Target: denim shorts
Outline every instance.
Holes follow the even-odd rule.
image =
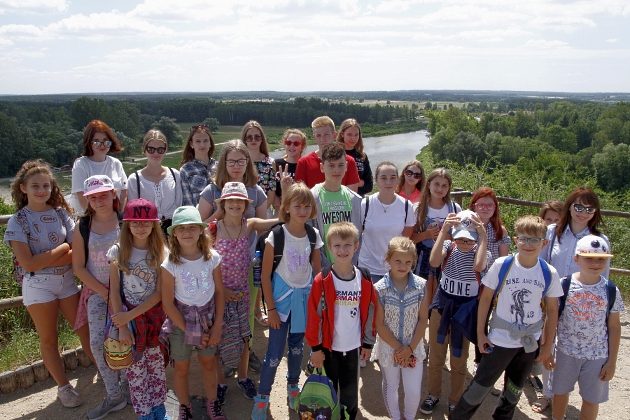
[[[173,331],[169,334],[170,352],[170,357],[175,361],[184,361],[189,360],[193,350],[197,350],[198,355],[205,356],[213,356],[218,355],[217,346],[209,346],[205,348],[201,348],[193,345],[189,345],[185,343],[185,332],[176,327],[173,327]]]
[[[74,279],[73,271],[70,269],[63,274],[58,275],[54,274],[30,274],[25,275],[22,286],[22,290],[23,302],[25,306],[46,303],[67,298],[79,292],[78,287]]]
[[[609,381],[603,381],[599,379],[601,369],[606,362],[607,358],[591,360],[584,359],[580,359],[567,355],[556,349],[556,365],[553,375],[553,384],[552,389],[555,394],[562,395],[567,394],[573,391],[576,381],[579,385],[579,393],[583,400],[593,404],[598,404],[608,401],[609,385]]]

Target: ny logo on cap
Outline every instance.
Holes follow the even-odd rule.
[[[137,206],[133,208],[133,218],[138,218],[142,219],[145,218],[149,218],[149,213],[151,209],[149,206]]]

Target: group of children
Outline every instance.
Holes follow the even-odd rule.
[[[99,419],[126,406],[129,399],[139,419],[165,419],[166,375],[165,360],[174,361],[174,389],[180,403],[179,419],[192,418],[188,384],[191,351],[196,350],[211,419],[224,419],[225,369],[237,369],[238,385],[245,397],[254,400],[251,417],[266,419],[278,365],[288,347],[287,404],[296,410],[305,339],[311,350],[309,362],[315,369],[323,366],[351,420],[358,412],[359,368],[370,360],[378,360],[384,403],[391,419],[414,419],[419,405],[422,413],[431,415],[441,396],[441,371],[450,345],[451,383],[447,409],[452,419],[470,418],[504,371],[505,381],[495,418],[512,418],[521,391],[535,361],[563,373],[551,376],[554,418],[563,418],[572,385],[579,382],[587,416],[596,416],[599,403],[607,400],[608,381],[613,377],[620,334],[619,313],[624,309],[619,291],[603,276],[611,256],[608,241],[597,229],[599,208],[587,189],[569,197],[560,211],[560,220],[548,229],[540,217],[522,216],[513,227],[517,253],[509,257],[510,237],[502,224],[495,192],[488,188],[476,190],[466,211],[450,199],[452,180],[445,168],[432,171],[425,181],[423,167],[415,161],[407,164],[401,174],[392,162],[381,162],[372,177],[359,128],[354,120],[342,123],[340,142],[331,119],[322,116],[313,121],[313,133],[319,150],[299,159],[307,138],[297,130],[285,132],[285,166],[275,166],[261,146],[263,129],[254,123],[244,129],[245,143],[235,140],[226,144],[217,163],[210,159],[199,164],[214,171],[213,181],[204,185],[194,168],[181,171],[181,182],[197,176],[193,183],[200,198],[184,189],[184,200],[191,204],[175,208],[167,227],[158,215],[156,203],[140,198],[131,200],[122,209],[114,182],[106,175],[94,175],[83,181],[86,214],[74,222],[49,168],[43,161],[27,161],[16,175],[12,191],[18,212],[10,220],[4,237],[25,272],[22,296],[41,338],[42,357],[57,383],[59,398],[65,407],[82,404],[78,392],[67,382],[56,346],[56,323],[54,329],[49,315],[60,310],[75,327],[88,354],[95,361],[106,390],[106,398],[88,412],[88,419]],[[257,305],[249,272],[256,235],[267,231],[262,260],[261,291],[268,312],[269,336],[258,387],[248,375],[253,306]],[[126,371],[111,370],[102,354],[104,339],[116,329],[122,343],[134,344],[134,363]],[[471,384],[464,390],[470,341],[477,342],[475,362],[479,364]],[[279,175],[266,183],[268,196],[259,184],[256,167],[272,165]],[[428,325],[428,394],[421,405],[425,334]],[[191,151],[205,159],[210,145],[191,129]],[[561,257],[576,263],[562,283],[554,266]],[[375,182],[380,191],[365,198],[361,194]],[[398,401],[400,377],[405,395],[402,413]],[[277,219],[266,219],[269,205],[277,209]],[[79,296],[73,274],[85,285]],[[261,155],[254,156],[250,146],[258,144]]]

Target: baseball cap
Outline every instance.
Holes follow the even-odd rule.
[[[123,221],[159,221],[158,215],[158,211],[154,203],[148,200],[141,198],[130,201],[126,204],[123,215]]]
[[[172,218],[172,224],[167,228],[167,232],[170,236],[174,228],[181,225],[198,225],[203,228],[205,228],[208,226],[202,222],[200,214],[196,207],[192,206],[179,206],[175,211]]]
[[[609,248],[607,242],[602,238],[598,236],[594,235],[588,235],[578,240],[576,247],[575,255],[579,256],[588,257],[613,257],[613,254],[609,253]]]
[[[102,192],[114,190],[115,188],[111,179],[106,175],[94,175],[87,178],[84,182],[83,196],[86,196]]]
[[[453,240],[458,239],[467,239],[477,241],[478,239],[478,234],[474,223],[472,217],[475,213],[470,210],[464,210],[456,214],[459,219],[460,217],[460,224],[452,228],[451,235]]]
[[[224,186],[222,190],[221,196],[216,201],[222,200],[233,199],[246,200],[250,202],[254,200],[249,199],[248,195],[247,190],[244,184],[240,182],[227,182]]]

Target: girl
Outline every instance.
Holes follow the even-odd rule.
[[[211,226],[215,234],[215,248],[222,257],[221,271],[225,289],[225,307],[223,336],[219,347],[222,362],[225,367],[232,369],[238,367],[238,385],[246,398],[253,399],[256,395],[256,389],[252,380],[247,377],[249,357],[249,344],[252,329],[249,320],[251,309],[250,289],[251,285],[249,281],[250,264],[252,259],[250,239],[255,230],[262,231],[270,228],[279,220],[275,219],[266,220],[258,218],[245,218],[243,214],[252,201],[244,184],[240,182],[226,182],[223,188],[221,196],[216,202],[224,217]],[[218,399],[223,404],[227,388],[223,369],[218,369]]]
[[[427,179],[427,187],[418,204],[417,211],[417,219],[415,231],[411,238],[416,244],[418,255],[418,263],[415,269],[414,273],[428,280],[426,291],[431,299],[436,289],[436,283],[439,278],[439,268],[431,268],[429,263],[430,253],[444,221],[449,213],[457,213],[461,211],[461,207],[450,199],[450,194],[452,183],[452,178],[445,168],[439,168],[432,171]]]
[[[270,394],[279,362],[283,356],[286,342],[288,347],[287,358],[288,367],[287,384],[287,401],[290,408],[295,409],[295,403],[300,390],[298,386],[303,353],[303,345],[306,315],[306,304],[313,276],[321,270],[320,252],[316,251],[324,245],[317,230],[305,224],[316,215],[316,205],[311,191],[302,182],[291,186],[285,193],[279,213],[280,220],[286,223],[281,227],[284,239],[281,259],[274,270],[274,248],[276,244],[276,238],[273,231],[266,237],[262,273],[262,285],[269,316],[269,341],[261,372],[259,390],[255,400],[251,415],[251,419],[266,419]],[[311,244],[307,229],[311,229],[315,235],[315,243]]]
[[[199,195],[207,185],[212,183],[212,179],[215,172],[215,161],[212,157],[215,149],[214,141],[208,126],[204,124],[201,124],[192,126],[185,146],[183,152],[180,171],[181,179],[181,186],[183,195],[182,200],[183,205],[196,206],[199,200]]]
[[[165,256],[165,246],[159,223],[158,210],[152,202],[144,199],[135,199],[128,202],[125,208],[119,242],[110,248],[107,255],[110,262],[110,302],[113,322],[119,329],[119,338],[123,343],[134,344],[134,363],[126,371],[129,384],[130,395],[134,410],[139,419],[167,419],[164,403],[166,398],[166,377],[164,360],[159,343],[159,334],[165,316],[160,304],[161,296],[159,276],[161,264]],[[129,322],[133,323],[133,333],[128,326]]]
[[[49,165],[42,160],[32,160],[24,163],[16,175],[11,187],[12,198],[17,211],[9,220],[4,237],[5,243],[10,246],[18,263],[27,273],[24,277],[22,285],[23,302],[35,325],[39,337],[41,354],[45,365],[58,386],[57,397],[64,407],[76,407],[83,404],[79,394],[69,382],[65,372],[64,363],[59,355],[57,321],[60,310],[70,325],[74,325],[79,298],[79,291],[74,281],[71,263],[72,259],[71,245],[74,222],[70,215],[71,210],[60,191]],[[92,360],[87,325],[76,330],[84,350]]]
[[[499,205],[494,190],[488,187],[481,187],[473,193],[469,207],[469,209],[477,213],[485,227],[488,239],[487,246],[490,257],[488,267],[490,267],[498,257],[508,255],[509,251],[510,239],[506,229],[503,224],[500,215]]]
[[[143,148],[148,164],[142,169],[133,173],[129,177],[129,199],[136,199],[142,197],[154,203],[158,209],[158,216],[162,223],[163,233],[170,226],[173,212],[178,207],[182,205],[182,185],[179,171],[161,165],[168,148],[167,139],[161,131],[153,129],[147,132],[143,139]]]
[[[85,127],[83,133],[83,156],[75,160],[72,170],[72,191],[75,200],[82,210],[87,209],[87,200],[83,188],[85,179],[94,175],[106,175],[112,180],[121,204],[126,203],[127,191],[127,178],[120,160],[108,155],[108,153],[116,153],[123,150],[122,144],[114,132],[105,122],[98,120],[92,120]]]
[[[364,151],[364,147],[361,128],[358,122],[354,118],[350,118],[343,121],[339,128],[336,140],[345,145],[346,154],[354,158],[360,180],[358,186],[358,193],[362,196],[371,192],[373,188],[373,183],[372,172],[368,158]]]
[[[255,166],[258,176],[257,184],[262,187],[265,194],[269,194],[269,192],[275,189],[276,183],[276,171],[273,167],[274,163],[273,159],[269,155],[267,140],[261,125],[257,121],[251,120],[244,125],[241,132],[241,141],[246,144],[249,155]],[[268,207],[273,203],[270,202]]]
[[[545,222],[547,226],[553,224],[557,224],[560,220],[560,215],[562,211],[563,203],[560,201],[554,200],[543,203],[542,207],[539,213],[539,217],[541,217]]]
[[[297,162],[305,149],[307,141],[306,136],[301,130],[293,129],[287,129],[283,134],[282,139],[285,149],[285,155],[281,158],[275,159],[274,164],[274,172],[276,175],[276,185],[275,190],[270,190],[268,194],[268,200],[276,211],[278,211],[282,200],[282,192],[280,176],[280,172],[287,172],[293,179],[297,166]]]
[[[86,178],[83,191],[88,201],[87,213],[79,221],[79,229],[74,230],[73,241],[72,263],[75,275],[84,283],[75,324],[76,328],[88,323],[90,335],[90,346],[94,355],[97,367],[105,386],[106,396],[100,405],[88,411],[87,415],[89,419],[101,419],[111,412],[123,409],[127,404],[127,387],[126,378],[121,378],[120,371],[110,369],[104,358],[103,352],[109,285],[109,265],[106,253],[118,239],[119,234],[118,213],[120,202],[116,195],[115,186],[109,177],[104,175],[97,175]],[[90,234],[86,244],[81,230]]]
[[[373,284],[381,279],[388,271],[388,267],[383,264],[390,239],[397,236],[411,237],[415,223],[415,215],[411,204],[394,192],[398,178],[398,172],[395,164],[387,161],[379,164],[376,169],[376,181],[378,192],[364,198],[361,207],[361,213],[364,217],[362,236],[362,244],[359,254],[358,265],[369,270]]]
[[[168,334],[170,355],[174,362],[174,386],[176,395],[180,403],[179,412],[179,419],[192,419],[191,406],[188,385],[188,375],[192,350],[197,348],[197,356],[202,369],[202,378],[207,399],[207,413],[210,419],[224,419],[221,405],[217,398],[216,378],[218,346],[221,340],[224,308],[224,294],[220,267],[221,257],[211,246],[211,239],[197,209],[191,206],[182,206],[175,210],[172,225],[168,228],[170,251],[168,258],[162,263],[162,305],[168,317],[163,330]]]
[[[382,393],[389,416],[394,420],[405,419],[415,419],[421,396],[423,361],[426,357],[423,340],[427,324],[429,299],[425,292],[426,280],[414,275],[411,271],[417,260],[415,245],[410,239],[403,237],[394,237],[389,242],[385,258],[391,269],[374,287],[378,295],[376,317],[377,339],[372,358],[378,360],[382,376]],[[398,400],[399,383],[402,376],[405,397],[404,406],[404,414],[401,418]]]
[[[398,185],[395,191],[401,196],[409,200],[414,204],[420,201],[422,191],[424,187],[425,175],[423,167],[419,161],[415,160],[406,164],[400,176]]]

